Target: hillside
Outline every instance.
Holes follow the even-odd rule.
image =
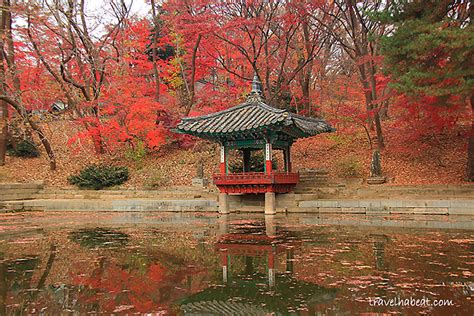
[[[9,156],[5,166],[0,167],[0,182],[20,182],[43,181],[48,185],[61,186],[68,185],[67,180],[68,176],[76,172],[89,163],[105,162],[120,165],[127,165],[130,169],[130,179],[124,186],[131,187],[155,187],[177,185],[189,185],[196,173],[197,161],[203,161],[205,175],[209,177],[216,171],[219,159],[218,148],[215,144],[199,140],[188,148],[184,149],[173,143],[155,152],[148,153],[143,159],[134,159],[132,154],[125,152],[96,156],[88,143],[81,143],[81,150],[68,145],[68,140],[75,132],[75,125],[67,121],[49,123],[47,130],[55,150],[58,166],[57,171],[49,171],[46,155],[44,153],[38,158],[20,158]],[[466,140],[459,136],[463,130],[453,130],[450,134],[442,135],[436,140],[426,140],[400,145],[398,130],[385,129],[387,147],[382,153],[382,170],[389,180],[388,185],[426,184],[453,184],[463,182],[464,170],[466,163]],[[303,168],[322,168],[328,170],[331,179],[350,177],[367,178],[371,155],[371,151],[364,133],[360,132],[349,134],[345,130],[331,134],[325,134],[297,141],[293,147],[293,165],[296,170]],[[276,160],[281,159],[281,153],[275,151]]]

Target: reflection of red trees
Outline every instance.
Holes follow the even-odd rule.
[[[125,269],[114,263],[106,263],[102,261],[99,267],[93,271],[90,276],[80,275],[73,277],[72,281],[74,285],[79,285],[85,287],[80,292],[78,299],[81,306],[96,305],[98,312],[117,312],[124,311],[151,312],[166,311],[170,303],[167,298],[171,298],[175,299],[178,294],[170,295],[162,295],[168,294],[182,281],[185,276],[191,273],[191,271],[187,271],[179,273],[169,273],[166,268],[157,263],[151,264],[144,270]]]

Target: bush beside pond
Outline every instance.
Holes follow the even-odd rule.
[[[91,188],[97,190],[104,188],[122,184],[128,180],[129,176],[129,172],[127,167],[116,166],[112,166],[101,164],[92,164],[81,170],[78,175],[73,175],[68,178],[69,183],[76,185],[81,188]]]
[[[37,145],[32,141],[30,140],[25,139],[20,141],[14,146],[10,149],[10,154],[11,154],[18,157],[22,157],[31,158],[38,157],[40,156],[40,152]]]

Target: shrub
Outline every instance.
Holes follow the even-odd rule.
[[[361,168],[360,164],[354,156],[350,156],[345,158],[338,161],[337,162],[337,167],[339,175],[345,178],[356,177],[360,175],[360,172]]]
[[[125,157],[128,159],[133,161],[138,164],[141,164],[143,160],[146,156],[147,152],[145,145],[143,141],[139,141],[135,147],[133,148],[128,148],[125,152]]]
[[[127,167],[112,166],[101,164],[98,165],[94,164],[88,166],[80,171],[78,175],[70,176],[68,180],[71,184],[79,186],[81,188],[92,188],[98,190],[103,188],[121,184],[128,180],[129,174]]]
[[[12,147],[10,151],[12,155],[19,157],[24,157],[31,158],[40,156],[40,152],[37,146],[33,141],[24,139],[24,140],[19,141],[16,145]]]

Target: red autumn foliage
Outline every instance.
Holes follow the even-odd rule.
[[[103,21],[91,13],[90,18],[100,26],[93,35],[85,34],[81,22],[69,29],[64,12],[53,6],[48,8],[18,5],[12,7],[17,23],[14,30],[16,58],[15,63],[19,76],[22,100],[27,111],[47,110],[58,100],[70,106],[65,119],[74,123],[73,134],[63,131],[71,150],[77,155],[93,148],[97,152],[118,155],[128,149],[146,148],[148,152],[164,150],[172,143],[188,149],[196,142],[194,138],[174,134],[171,129],[182,116],[195,116],[222,110],[242,102],[249,89],[249,80],[256,72],[262,83],[267,102],[279,108],[285,108],[303,115],[322,115],[343,134],[351,136],[360,133],[375,147],[377,136],[371,122],[376,115],[382,116],[382,128],[389,152],[416,153],[429,148],[438,148],[448,132],[457,129],[462,137],[468,136],[464,126],[473,119],[463,100],[455,95],[445,98],[429,95],[415,97],[395,94],[390,88],[391,78],[380,74],[382,56],[367,52],[352,56],[332,42],[324,25],[334,21],[329,13],[336,8],[324,1],[294,1],[290,3],[221,1],[200,0],[194,1],[168,0],[159,7],[158,21],[143,17],[117,13],[117,21]],[[375,91],[369,91],[357,68],[374,65]],[[153,62],[150,51],[168,48],[173,52]],[[434,52],[441,72],[446,65],[447,57]],[[445,79],[438,87],[456,85],[456,79]],[[159,86],[155,86],[154,68],[158,69]],[[70,9],[80,18],[81,12],[75,7]],[[366,105],[369,93],[377,96]],[[159,35],[153,44],[153,33],[156,29]],[[7,77],[7,86],[12,86],[12,79]],[[422,146],[407,146],[418,141]]]

